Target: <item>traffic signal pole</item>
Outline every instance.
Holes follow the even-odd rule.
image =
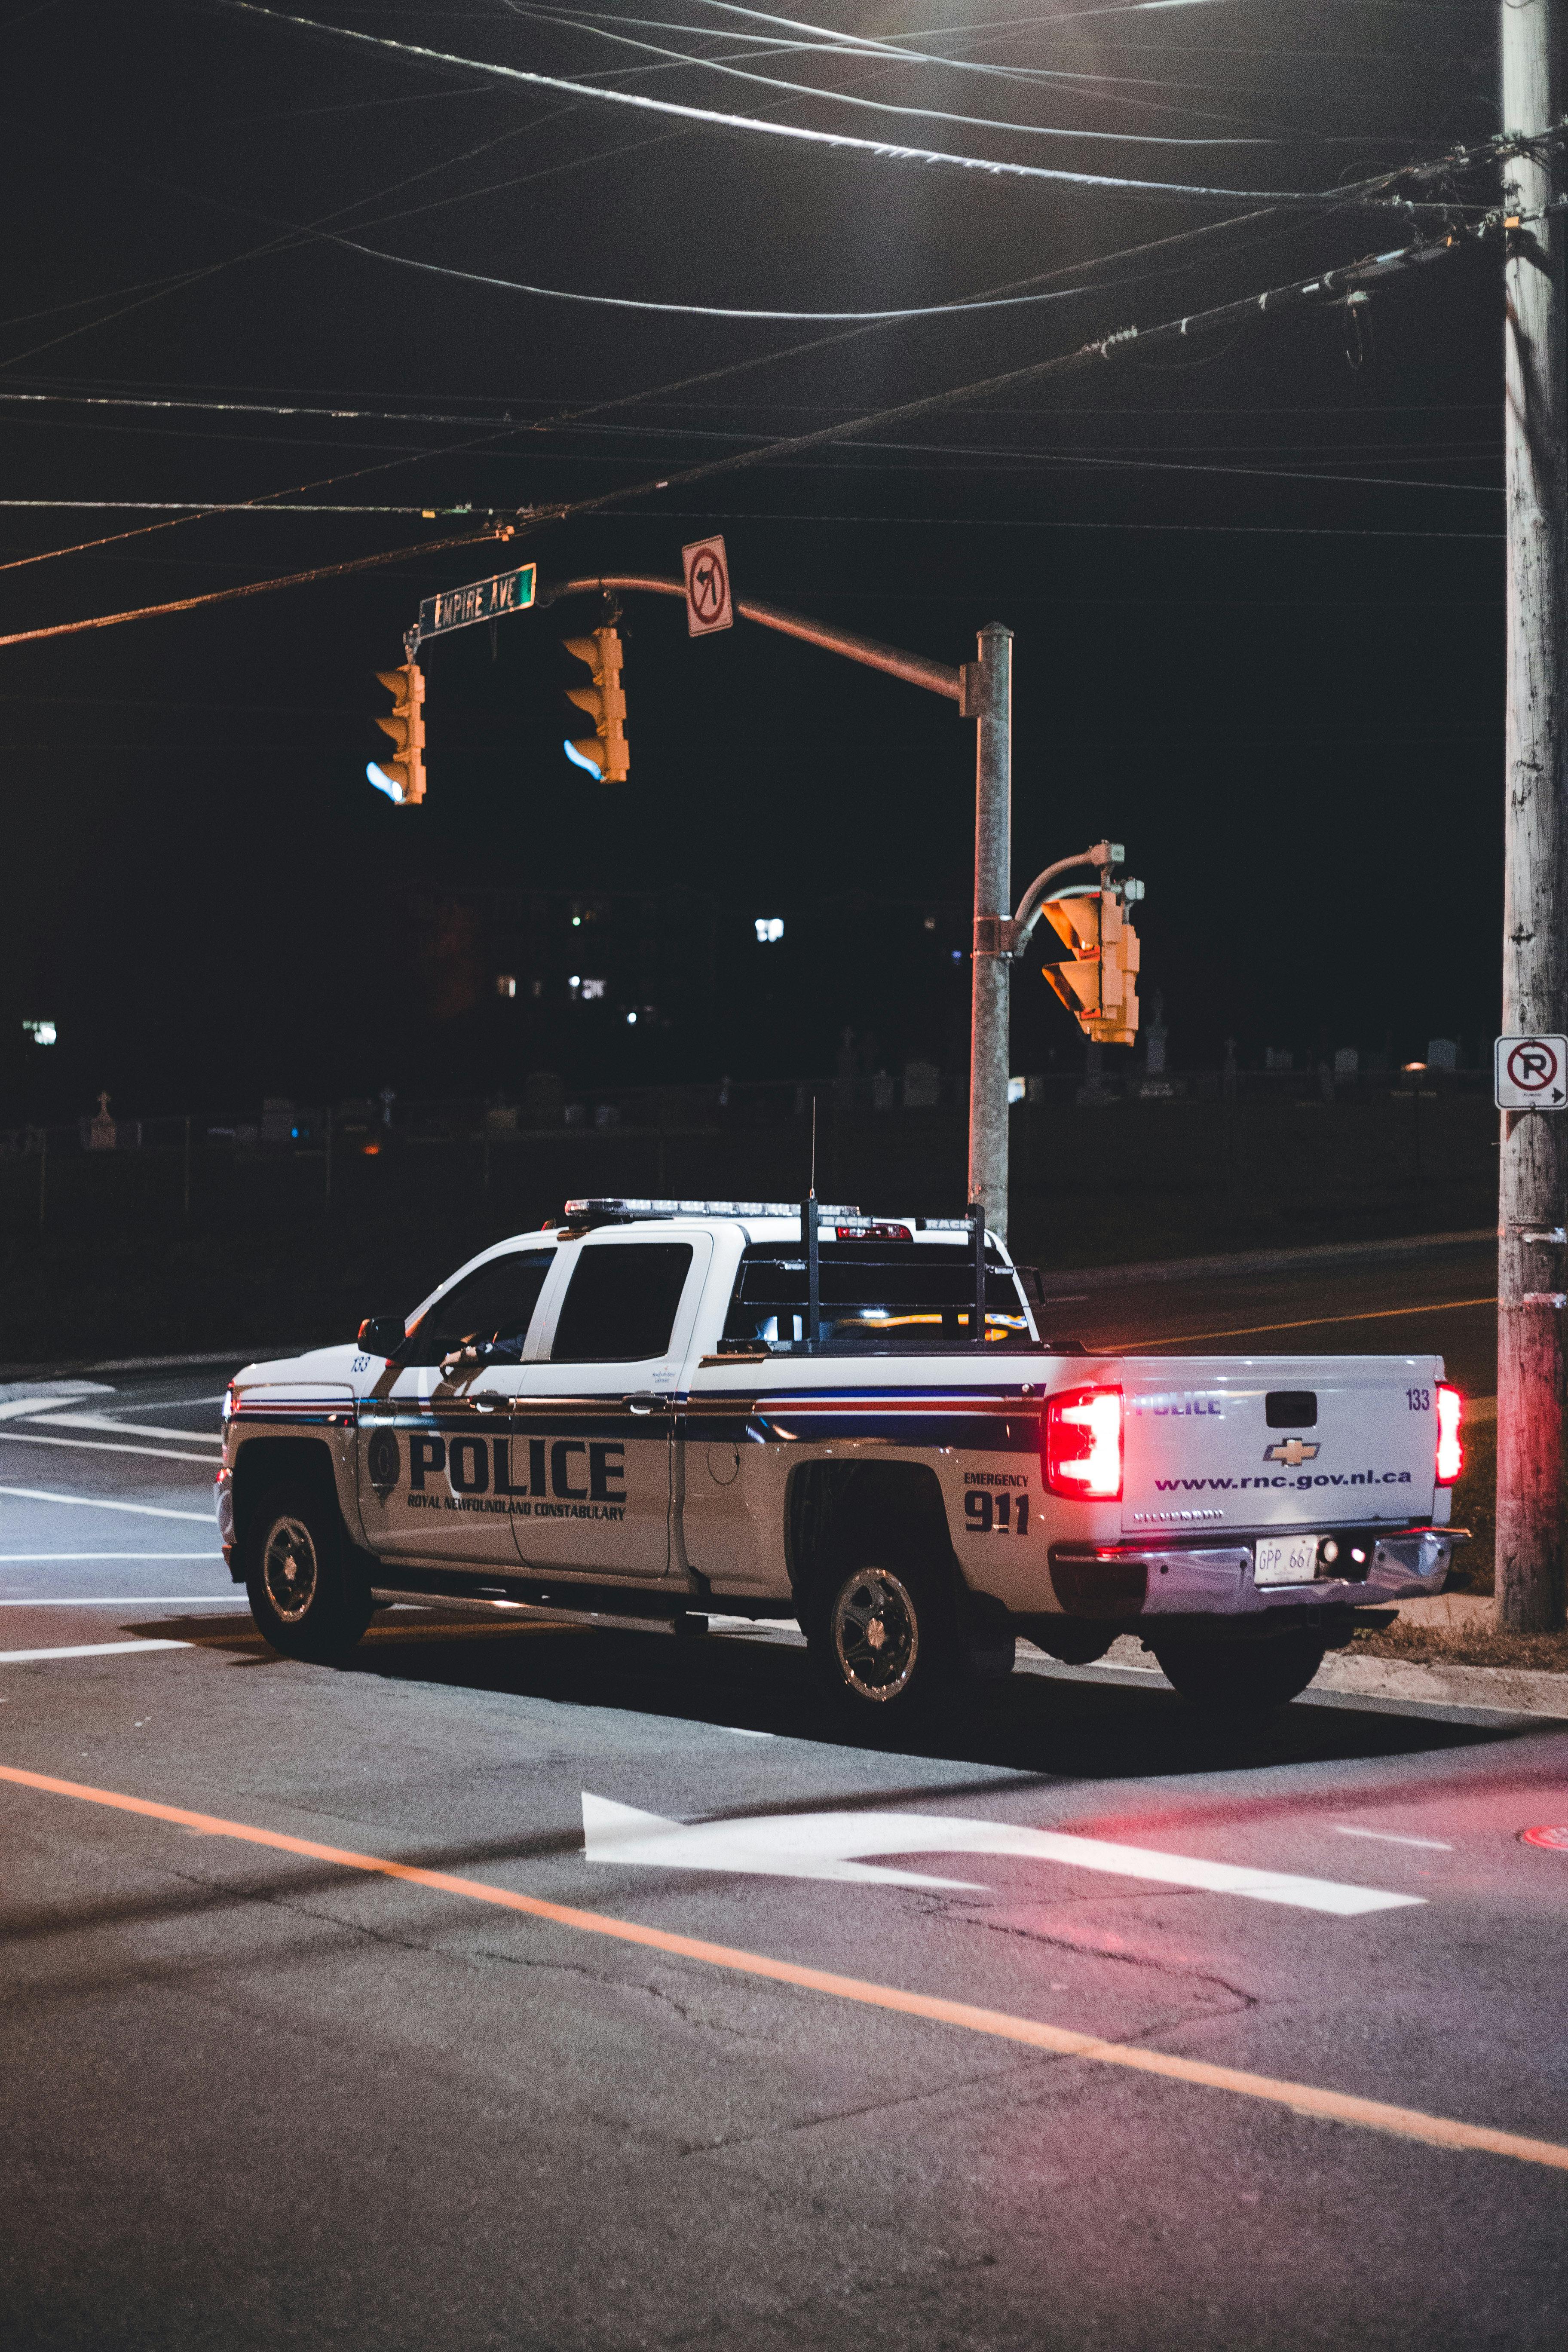
[[[969,1202],[983,1204],[988,1227],[1005,1240],[1008,1224],[1009,1113],[1011,935],[1011,630],[994,622],[979,632],[977,661],[963,667],[961,712],[976,719],[976,792],[968,1183]]]
[[[1542,142],[1535,153],[1520,152],[1504,164],[1506,213],[1504,425],[1507,572],[1505,882],[1502,1031],[1568,1034],[1568,580],[1565,576],[1565,362],[1562,173],[1557,145]],[[1529,1110],[1500,1113],[1496,1620],[1506,1630],[1542,1631],[1564,1622],[1564,1286],[1563,1245],[1552,1240],[1568,1208],[1568,1113]],[[1502,127],[1542,133],[1558,121],[1562,0],[1502,0],[1500,14]]]
[[[983,1204],[988,1230],[1005,1240],[1008,1218],[1008,1108],[1010,980],[1015,929],[1010,918],[1011,739],[1011,630],[996,623],[979,632],[976,660],[955,668],[763,602],[736,597],[733,610],[742,617],[951,698],[977,726],[973,955],[972,964],[972,1045],[969,1102],[968,1202]],[[541,605],[576,593],[644,592],[686,597],[686,583],[652,575],[619,574],[576,579],[541,587]]]

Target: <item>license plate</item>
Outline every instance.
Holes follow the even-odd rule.
[[[1281,1538],[1262,1538],[1256,1543],[1254,1581],[1256,1586],[1291,1584],[1314,1580],[1320,1538],[1315,1533]]]

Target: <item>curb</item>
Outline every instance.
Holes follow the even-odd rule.
[[[1347,1265],[1407,1262],[1497,1242],[1495,1227],[1455,1233],[1360,1243],[1334,1244],[1176,1260],[1040,1270],[1042,1294],[1047,1299],[1104,1288]]]

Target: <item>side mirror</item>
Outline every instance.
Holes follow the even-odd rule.
[[[404,1318],[400,1316],[371,1316],[363,1321],[358,1330],[358,1344],[365,1352],[391,1359],[400,1352],[406,1336]]]

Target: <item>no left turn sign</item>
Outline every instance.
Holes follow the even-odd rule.
[[[733,615],[724,539],[718,535],[683,547],[682,553],[689,635],[696,636],[732,626]]]
[[[1532,1034],[1500,1036],[1495,1047],[1495,1099],[1500,1109],[1562,1109],[1568,1102],[1568,1036]]]

